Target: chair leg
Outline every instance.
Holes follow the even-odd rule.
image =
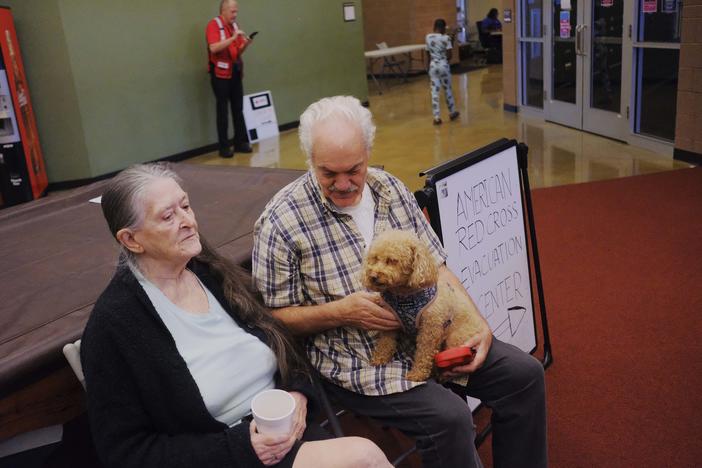
[[[320,424],[323,428],[328,424],[330,427],[332,432],[335,437],[344,437],[344,434],[341,428],[338,417],[344,414],[346,410],[341,410],[337,412],[334,411],[327,395],[323,387],[318,379],[314,379],[314,385],[320,397],[321,405],[328,419]]]

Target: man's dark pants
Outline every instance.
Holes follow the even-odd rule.
[[[438,468],[481,467],[473,442],[475,437],[471,412],[465,401],[465,395],[475,396],[493,410],[492,416],[493,434],[492,439],[493,461],[495,467],[547,467],[544,371],[540,361],[511,345],[493,339],[492,347],[483,366],[471,376],[467,387],[452,385],[450,390],[433,381],[404,392],[383,396],[363,396],[325,382],[326,391],[343,406],[357,413],[374,418],[386,425],[397,428],[417,441],[417,447],[425,467]]]
[[[241,69],[238,64],[234,64],[232,75],[231,79],[224,79],[215,77],[214,73],[211,73],[211,85],[216,98],[216,118],[219,149],[222,150],[229,148],[229,141],[227,137],[228,129],[228,114],[230,105],[233,118],[234,128],[234,143],[235,147],[248,142],[246,127],[243,115],[243,85],[241,75]]]

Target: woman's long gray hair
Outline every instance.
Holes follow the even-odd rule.
[[[207,265],[211,273],[222,282],[225,298],[236,314],[245,322],[262,329],[268,338],[268,342],[278,359],[278,366],[283,383],[288,383],[295,374],[308,375],[306,362],[293,339],[283,324],[276,319],[262,304],[259,293],[254,288],[249,274],[229,260],[219,255],[201,235],[202,252],[195,259]],[[182,181],[178,175],[165,163],[133,165],[121,172],[111,180],[102,197],[101,206],[110,231],[115,238],[118,231],[125,228],[137,229],[143,221],[144,211],[144,194],[149,184],[158,178],[170,178],[180,185]],[[136,256],[121,245],[120,266],[124,267],[128,264],[137,265]]]

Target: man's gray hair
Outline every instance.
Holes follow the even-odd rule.
[[[238,5],[238,1],[236,0],[221,0],[220,5],[219,12],[221,13],[225,6],[230,4],[233,3],[237,3],[237,7]]]
[[[370,152],[375,136],[376,128],[373,122],[371,112],[363,106],[357,98],[350,96],[335,96],[321,99],[308,107],[300,117],[299,131],[300,145],[306,156],[308,164],[311,168],[312,150],[312,136],[315,125],[332,117],[341,117],[358,125],[362,132],[366,150]]]

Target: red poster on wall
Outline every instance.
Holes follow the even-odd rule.
[[[642,6],[643,13],[656,13],[657,11],[657,0],[643,0],[643,8]]]

